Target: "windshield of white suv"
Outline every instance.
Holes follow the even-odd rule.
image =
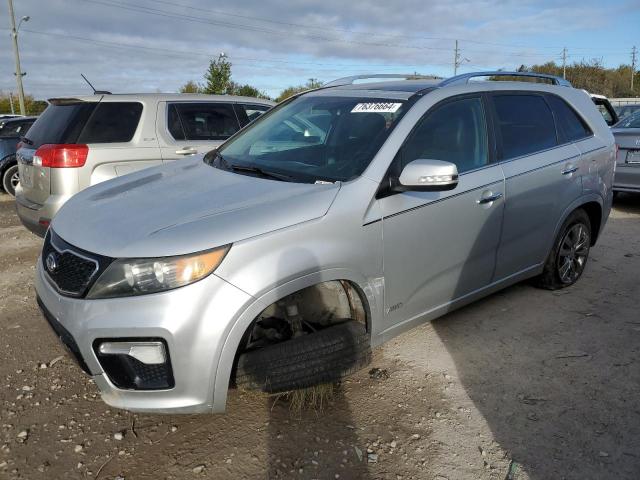
[[[330,97],[309,95],[300,97],[273,110],[257,120],[216,152],[207,155],[204,160],[217,167],[229,169],[244,174],[251,174],[284,180],[305,182],[324,181],[346,181],[360,176],[408,108],[406,101],[391,99]]]

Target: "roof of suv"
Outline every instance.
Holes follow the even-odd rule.
[[[224,95],[195,94],[189,93],[182,94],[178,93],[129,93],[125,94],[100,94],[55,98],[49,98],[50,103],[76,100],[80,101],[95,102],[101,101],[106,102],[141,101],[153,102],[154,101],[208,101],[231,102],[243,102],[273,106],[275,103],[269,100],[251,97]]]

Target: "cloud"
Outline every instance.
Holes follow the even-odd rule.
[[[21,27],[20,42],[26,90],[40,97],[88,93],[79,73],[87,75],[98,88],[116,92],[145,91],[174,91],[189,79],[201,81],[209,58],[223,51],[232,59],[235,80],[251,83],[273,95],[291,83],[300,83],[311,77],[327,80],[344,75],[374,71],[417,71],[449,75],[453,56],[453,38],[459,38],[463,56],[470,59],[467,69],[498,67],[512,68],[522,63],[530,64],[558,58],[561,47],[571,37],[609,28],[619,12],[598,2],[580,1],[558,2],[543,0],[505,1],[471,0],[456,2],[444,1],[405,0],[396,2],[327,0],[257,0],[212,3],[206,0],[47,0],[23,0],[16,4],[16,16],[30,15],[32,19]],[[0,90],[13,88],[13,59],[7,30],[1,30],[7,37],[6,48],[0,49]]]

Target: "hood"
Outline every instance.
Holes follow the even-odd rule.
[[[151,168],[93,186],[72,197],[54,217],[51,228],[65,241],[87,251],[113,257],[156,257],[186,254],[217,247],[321,217],[325,215],[339,189],[339,184],[306,184],[277,181],[249,176],[221,170],[206,164],[200,159],[179,160],[167,165]]]

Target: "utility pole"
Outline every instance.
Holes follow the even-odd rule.
[[[457,71],[461,64],[465,62],[469,62],[469,58],[461,58],[460,50],[458,44],[458,40],[455,40],[454,57],[454,76],[457,75]]]
[[[567,49],[565,46],[562,51],[562,56],[563,74],[563,78],[566,79],[566,63]]]
[[[15,112],[13,102],[13,97],[12,92],[9,92],[9,97],[11,113],[12,115],[16,113]]]
[[[458,75],[457,74],[458,65],[459,59],[459,55],[458,40],[455,40],[454,59],[454,76]]]
[[[632,50],[631,59],[632,59],[631,66],[631,83],[630,81],[631,88],[632,93],[634,89],[634,80],[636,64],[636,60],[637,50],[636,46],[633,46]]]
[[[22,76],[26,74],[21,72],[18,44],[18,28],[16,28],[13,0],[8,0],[10,18],[12,27],[11,34],[13,42],[13,46],[16,70],[15,72],[17,84],[20,109],[21,115],[25,115],[26,111],[25,108],[24,93],[22,80]],[[23,17],[23,21],[28,21],[28,17]]]

